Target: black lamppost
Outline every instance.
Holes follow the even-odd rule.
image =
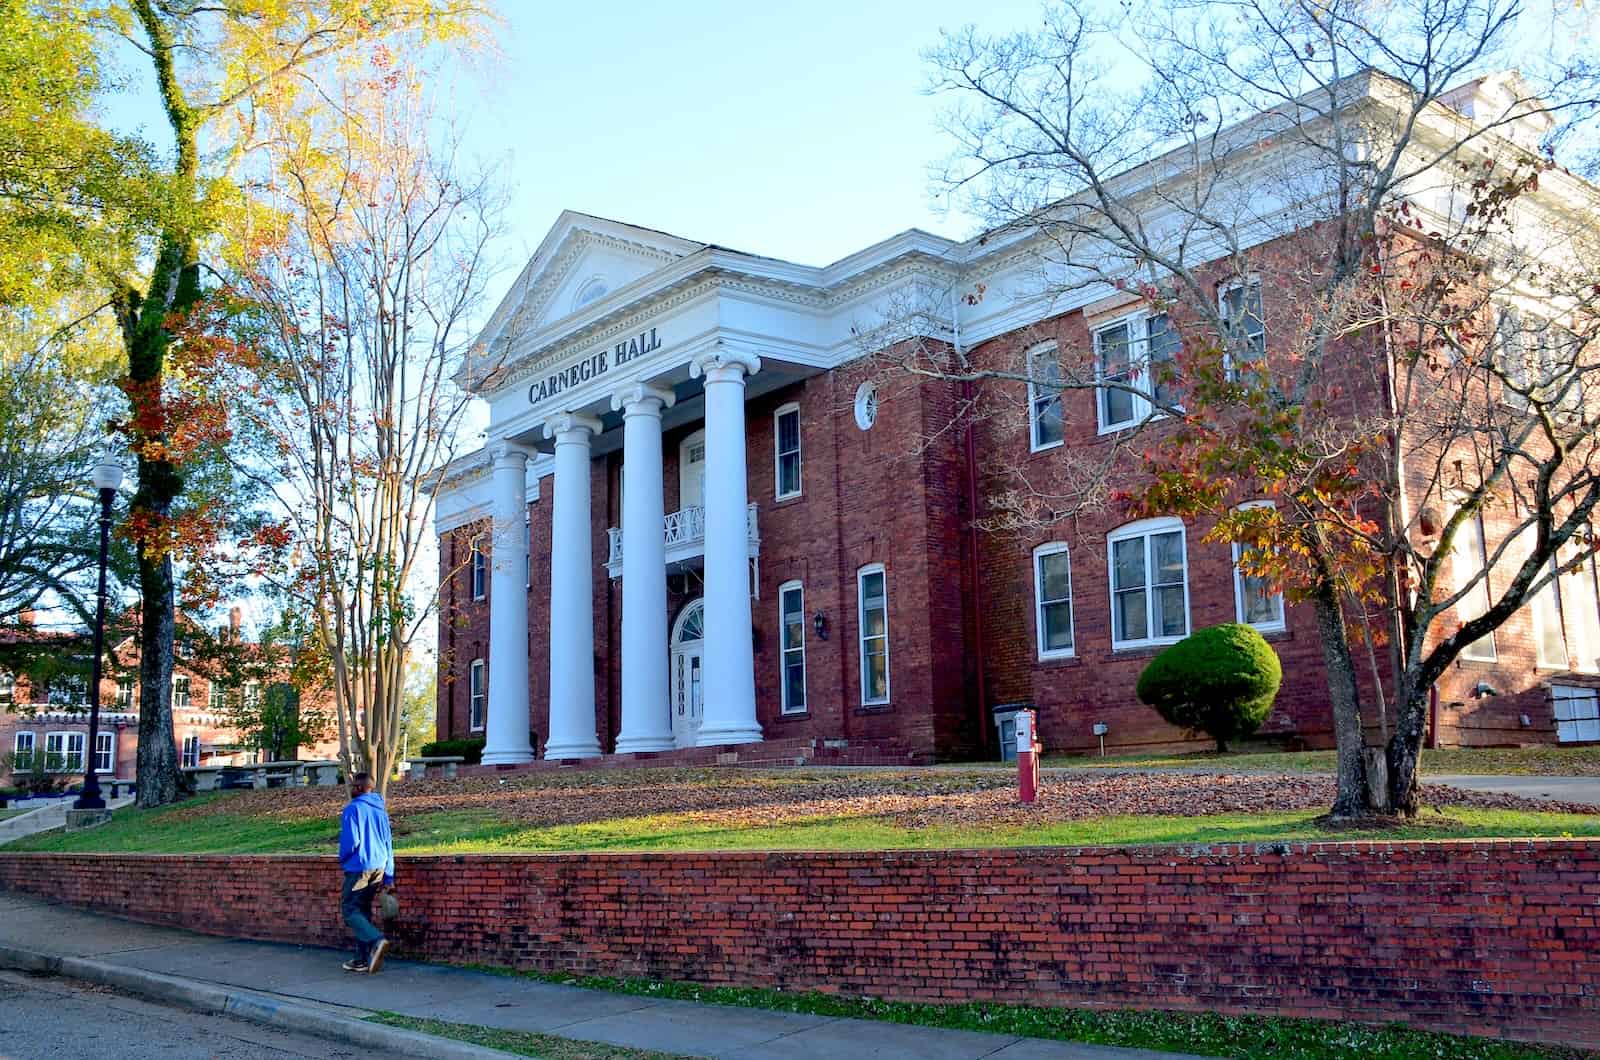
[[[104,809],[96,770],[97,744],[107,585],[107,567],[113,498],[123,479],[123,469],[113,461],[102,461],[93,468],[92,480],[98,491],[100,506],[97,604],[93,640],[93,654],[90,687],[90,717],[85,760],[85,777],[80,795],[73,804],[73,809],[86,810]]]

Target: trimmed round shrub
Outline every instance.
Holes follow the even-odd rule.
[[[1148,664],[1136,684],[1138,699],[1155,709],[1169,723],[1213,737],[1219,752],[1227,750],[1227,741],[1252,735],[1269,713],[1282,680],[1281,663],[1274,650],[1255,629],[1245,624],[1229,623],[1199,630],[1162,651]]]

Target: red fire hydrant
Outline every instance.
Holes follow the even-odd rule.
[[[1040,745],[1037,739],[1034,710],[1019,710],[1014,714],[1017,753],[1020,802],[1031,803],[1035,800],[1039,784],[1039,757]]]

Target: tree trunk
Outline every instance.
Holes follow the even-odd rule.
[[[137,805],[148,808],[167,804],[177,800],[180,777],[171,707],[174,638],[173,575],[170,557],[152,559],[142,548],[139,560],[141,603],[141,635],[139,732],[136,759]]]
[[[1401,693],[1400,711],[1395,731],[1386,748],[1389,780],[1387,812],[1414,817],[1419,809],[1419,762],[1427,721],[1428,689],[1419,689],[1409,675]]]
[[[1331,580],[1324,578],[1312,596],[1326,666],[1337,750],[1337,794],[1329,816],[1336,818],[1350,818],[1363,816],[1370,812],[1363,755],[1364,739],[1355,666],[1349,647],[1348,634],[1336,589]]]

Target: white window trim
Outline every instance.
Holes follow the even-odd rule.
[[[13,705],[15,696],[15,676],[7,671],[0,671],[0,706]]]
[[[1281,590],[1273,594],[1278,600],[1278,619],[1272,622],[1258,623],[1249,622],[1246,616],[1244,574],[1240,568],[1243,547],[1235,541],[1232,545],[1233,574],[1236,608],[1236,618],[1238,623],[1251,626],[1261,633],[1282,632],[1287,629],[1286,603]],[[1267,498],[1238,504],[1236,511],[1258,508],[1276,508],[1275,503]]]
[[[47,773],[76,774],[83,770],[71,768],[71,749],[72,737],[76,736],[84,747],[87,743],[87,736],[85,732],[79,732],[68,730],[55,730],[46,732],[45,764]],[[49,745],[51,736],[63,736],[61,753],[62,763],[61,768],[49,769]]]
[[[793,715],[806,713],[809,709],[809,691],[806,681],[806,629],[803,585],[800,580],[791,580],[779,586],[777,592],[779,628],[780,697],[782,714]],[[798,647],[802,679],[801,688],[806,700],[796,707],[790,703],[787,677],[788,655],[791,650],[784,642],[785,630],[785,595],[792,591],[800,594],[800,641]]]
[[[472,661],[469,670],[469,732],[484,732],[486,727],[487,705],[487,692],[485,662],[480,658]],[[473,703],[474,699],[481,699],[483,708],[476,725],[473,724]],[[474,687],[482,689],[481,693],[474,691]]]
[[[1586,602],[1596,604],[1595,613],[1587,617],[1595,622],[1589,629],[1600,636],[1600,566],[1596,562],[1596,557],[1590,554],[1579,569],[1564,576],[1570,583],[1577,582],[1580,587],[1586,578],[1588,582],[1588,601],[1579,596],[1573,602],[1574,613],[1580,612]],[[1590,653],[1586,655],[1580,650],[1575,651],[1573,643],[1575,636],[1569,627],[1566,631],[1568,643],[1569,668],[1572,672],[1591,674],[1600,673],[1600,644],[1590,643],[1582,645]],[[1563,620],[1566,624],[1567,613],[1563,609]],[[1562,597],[1564,609],[1567,595]],[[1571,658],[1576,653],[1577,659]]]
[[[99,774],[111,774],[115,772],[116,764],[116,734],[111,731],[97,731],[96,736],[97,745],[103,740],[109,743],[108,764],[104,769],[99,766],[99,757],[97,748],[94,756],[95,772]]]
[[[1559,672],[1570,672],[1570,653],[1567,646],[1565,629],[1566,623],[1565,608],[1559,576],[1554,576],[1560,567],[1553,555],[1546,566],[1547,572],[1553,575],[1548,583],[1529,599],[1530,617],[1534,635],[1536,669]],[[1561,648],[1562,656],[1560,660],[1546,659],[1544,651],[1546,635],[1551,631],[1544,629],[1545,622],[1541,617],[1541,596],[1547,593],[1553,606],[1554,633]]]
[[[469,591],[473,601],[480,601],[485,599],[487,594],[488,579],[487,561],[479,543],[474,542],[471,547],[469,562]],[[482,574],[480,578],[480,563]]]
[[[1492,587],[1489,580],[1490,570],[1488,562],[1487,535],[1481,512],[1473,514],[1469,519],[1475,524],[1480,554],[1475,558],[1476,570],[1481,576],[1480,584],[1486,608],[1493,606]],[[1462,646],[1458,658],[1473,662],[1498,662],[1498,649],[1494,629],[1476,641]],[[1456,564],[1460,558],[1456,551],[1460,532],[1458,528],[1456,539],[1452,541],[1451,565],[1453,582],[1457,593],[1462,592],[1463,579],[1456,573]],[[1458,619],[1462,624],[1469,620],[1461,609],[1469,596],[1463,594],[1453,606]],[[1487,646],[1487,655],[1472,655],[1468,652],[1481,645]]]
[[[886,569],[882,563],[872,563],[859,568],[857,574],[858,628],[858,649],[860,656],[858,668],[858,681],[862,706],[880,706],[890,704],[892,695],[891,674],[891,656],[888,614],[888,593]],[[883,578],[883,621],[884,695],[880,698],[868,698],[865,604],[863,585],[865,578],[874,574],[881,574]]]
[[[1062,438],[1051,442],[1039,443],[1037,411],[1040,398],[1033,365],[1036,357],[1046,353],[1056,356],[1059,372],[1059,350],[1057,342],[1049,341],[1030,348],[1025,355],[1025,367],[1028,377],[1028,405],[1027,412],[1030,452],[1042,452],[1065,445],[1065,406],[1062,397],[1063,391],[1057,391],[1056,398],[1062,410]]]
[[[1109,391],[1101,384],[1105,377],[1103,361],[1101,355],[1101,335],[1118,327],[1126,327],[1129,335],[1128,360],[1130,373],[1148,362],[1148,312],[1140,310],[1097,325],[1091,331],[1092,356],[1096,381],[1095,400],[1097,434],[1104,435],[1121,431],[1137,425],[1150,417],[1151,405],[1147,395],[1129,392],[1132,404],[1131,416],[1128,420],[1109,422],[1105,418],[1104,397]],[[1136,324],[1144,324],[1144,328],[1136,328]]]
[[[14,733],[13,750],[13,756],[22,754],[21,745],[21,740],[25,735],[28,739],[28,753],[30,757],[29,769],[31,769],[33,759],[37,754],[37,736],[33,730],[19,730]]]
[[[192,703],[192,680],[188,674],[178,674],[173,676],[172,682],[172,707],[177,708],[189,709]],[[180,704],[179,700],[178,681],[184,681],[183,699]]]
[[[1127,524],[1112,531],[1107,535],[1107,585],[1113,643],[1113,651],[1174,644],[1193,631],[1192,623],[1186,526],[1178,517],[1155,517]],[[1117,640],[1115,630],[1116,588],[1114,573],[1114,546],[1118,541],[1134,538],[1145,538],[1145,581],[1147,630],[1155,627],[1153,610],[1155,597],[1153,577],[1154,567],[1149,541],[1151,535],[1175,530],[1179,533],[1184,559],[1184,603],[1185,633],[1177,636],[1149,636],[1136,640]]]
[[[1262,310],[1261,319],[1263,349],[1262,354],[1262,364],[1266,359],[1267,329],[1265,318],[1265,306],[1264,289],[1261,277],[1257,274],[1253,273],[1246,276],[1237,277],[1217,287],[1217,306],[1218,314],[1225,326],[1231,329],[1231,323],[1228,319],[1227,296],[1234,291],[1243,288],[1254,287],[1261,291]],[[1235,368],[1231,355],[1227,350],[1226,335],[1223,335],[1223,365],[1226,379],[1235,380]]]
[[[183,736],[180,746],[180,768],[198,768],[200,763],[201,741],[198,733],[191,733]],[[188,745],[193,739],[195,752],[192,765],[188,764]]]
[[[1076,635],[1070,550],[1065,542],[1054,541],[1039,545],[1032,552],[1034,611],[1037,656],[1040,661],[1075,657]],[[1044,609],[1046,601],[1042,598],[1042,559],[1057,554],[1066,555],[1068,568],[1068,595],[1066,599],[1069,616],[1069,630],[1072,640],[1072,647],[1063,649],[1048,649],[1045,643],[1045,622]]]
[[[790,402],[776,409],[773,414],[774,440],[774,491],[776,500],[787,500],[800,497],[803,492],[803,443],[801,437],[800,406],[798,402]],[[782,471],[782,459],[780,422],[782,417],[792,412],[796,417],[796,446],[794,453],[797,465],[796,487],[793,491],[785,492],[781,491]]]

